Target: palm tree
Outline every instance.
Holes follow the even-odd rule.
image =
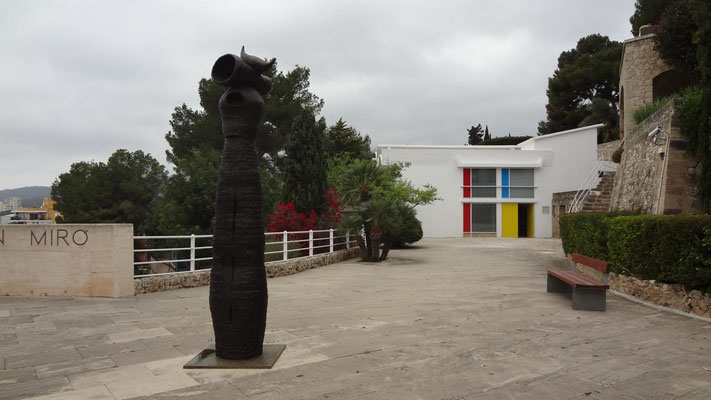
[[[355,160],[338,188],[344,202],[348,208],[340,228],[354,230],[360,233],[357,237],[363,260],[376,262],[385,260],[392,245],[402,236],[421,238],[421,227],[415,216],[414,206],[418,204],[427,204],[435,199],[436,190],[428,186],[423,190],[416,189],[408,182],[400,181],[402,165],[378,165],[374,160]],[[412,234],[411,230],[416,230],[420,235]]]

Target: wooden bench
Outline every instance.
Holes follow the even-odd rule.
[[[579,310],[605,311],[606,305],[606,292],[609,287],[608,281],[609,263],[589,257],[578,254],[573,254],[572,258],[574,269],[570,270],[547,270],[547,292],[570,292],[572,289],[572,309]]]

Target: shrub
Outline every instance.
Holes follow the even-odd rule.
[[[308,217],[305,214],[297,212],[293,203],[288,203],[286,204],[279,204],[276,208],[273,214],[268,217],[269,223],[266,230],[270,232],[295,231],[306,231],[316,229],[316,222],[318,218],[313,209]]]
[[[421,221],[416,216],[415,210],[410,208],[403,213],[401,220],[401,226],[399,231],[395,238],[392,247],[395,248],[403,248],[407,244],[415,243],[423,238],[423,234]]]
[[[653,279],[668,283],[679,283],[684,285],[687,290],[696,289],[707,291],[711,288],[711,216],[679,216],[641,215],[639,216],[621,216],[607,220],[609,232],[608,240],[610,260],[614,272],[632,275],[641,279]]]
[[[686,89],[680,94],[679,99],[675,106],[675,110],[679,117],[679,122],[682,134],[684,135],[688,142],[689,147],[694,153],[698,153],[699,137],[698,139],[699,131],[700,119],[702,108],[702,91],[697,87],[691,87]]]
[[[608,248],[608,226],[611,218],[626,214],[622,212],[611,212],[609,213],[573,213],[565,214],[560,217],[560,234],[564,250],[566,254],[576,253],[606,261],[610,259]]]
[[[633,111],[633,119],[636,124],[640,123],[646,119],[651,115],[661,108],[671,100],[673,99],[673,96],[668,96],[657,100],[651,103],[647,103],[642,105]]]
[[[614,162],[619,164],[621,162],[622,156],[624,149],[620,147],[614,151],[611,157],[611,160]]]

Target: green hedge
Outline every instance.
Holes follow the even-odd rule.
[[[611,262],[611,268],[613,272],[634,276],[640,279],[652,279],[667,283],[682,283],[688,290],[695,289],[711,292],[711,216],[698,216],[628,215],[617,213],[584,213],[566,214],[560,217],[560,231],[565,253],[576,253]]]
[[[687,289],[701,289],[705,291],[711,288],[711,216],[677,216],[645,215],[612,218],[609,222],[608,248],[613,271],[632,275],[641,279],[652,279],[670,283],[680,283],[685,285]]]
[[[562,240],[564,250],[566,254],[576,253],[585,255],[602,260],[609,260],[609,256],[607,243],[608,233],[608,224],[610,218],[627,214],[620,212],[612,212],[610,213],[575,213],[563,214],[560,218],[560,236]]]

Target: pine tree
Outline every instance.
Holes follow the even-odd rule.
[[[490,140],[491,138],[491,136],[489,132],[488,125],[486,125],[485,130],[484,136],[484,140]]]
[[[298,212],[309,215],[312,209],[318,216],[324,211],[326,204],[327,177],[326,166],[326,156],[324,144],[324,133],[326,126],[324,118],[316,122],[313,113],[305,109],[295,120],[286,146],[287,157],[284,174],[284,203],[293,203]]]
[[[476,126],[473,126],[467,130],[468,134],[468,145],[475,145],[479,143],[483,140],[483,130],[480,123]]]
[[[353,159],[373,159],[373,153],[370,148],[371,144],[371,140],[369,136],[362,137],[355,128],[347,125],[345,121],[341,118],[333,126],[329,127],[326,131],[325,145],[328,156],[333,158],[338,157],[345,157]]]
[[[593,34],[580,39],[574,49],[562,52],[558,59],[558,67],[549,79],[547,92],[548,102],[546,106],[547,120],[539,122],[538,134],[543,135],[601,122],[606,124],[603,134],[605,141],[614,140],[618,133],[618,91],[619,73],[622,44],[599,34]]]

